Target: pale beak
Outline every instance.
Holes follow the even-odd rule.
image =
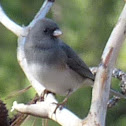
[[[63,34],[61,30],[57,29],[53,32],[53,36],[58,37]]]

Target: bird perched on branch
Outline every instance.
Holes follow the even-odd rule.
[[[76,90],[84,85],[89,85],[89,83],[93,86],[94,76],[91,72],[86,64],[79,57],[73,50],[73,49],[63,42],[59,37],[62,33],[58,26],[55,22],[50,19],[45,18],[40,20],[39,20],[30,30],[28,35],[27,35],[24,47],[25,54],[29,69],[32,74],[36,80],[40,82],[45,88],[46,90],[60,95],[67,96],[67,97]]]

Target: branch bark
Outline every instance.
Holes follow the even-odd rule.
[[[109,96],[110,89],[111,79],[112,72],[115,65],[116,60],[121,46],[125,39],[126,35],[126,5],[125,5],[123,10],[115,27],[113,30],[102,55],[101,62],[99,65],[98,71],[97,72],[95,81],[92,93],[92,100],[90,110],[87,118],[84,122],[85,125],[90,126],[104,126],[105,124],[105,120],[107,109],[107,104]]]
[[[15,109],[20,112],[27,114],[33,115],[38,117],[47,118],[51,119],[59,123],[60,125],[65,126],[82,126],[82,120],[80,119],[74,114],[65,108],[60,109],[59,107],[56,111],[56,113],[54,113],[54,111],[57,105],[54,103],[58,103],[57,102],[54,97],[53,95],[49,94],[44,101],[45,102],[38,102],[35,104],[28,105],[22,104],[17,104],[16,100],[13,104],[12,110],[12,112],[14,108]]]
[[[6,15],[1,6],[1,3],[0,5],[0,21],[5,27],[11,31],[16,35],[19,36],[26,34],[23,28],[14,22]]]

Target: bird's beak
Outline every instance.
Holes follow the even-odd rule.
[[[53,36],[58,37],[63,34],[61,30],[57,29],[53,32]]]

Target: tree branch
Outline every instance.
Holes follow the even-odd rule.
[[[12,112],[14,108],[15,110],[16,108],[16,110],[26,114],[28,114],[44,118],[49,118],[56,121],[57,122],[63,126],[77,126],[75,125],[81,126],[82,124],[82,120],[80,119],[74,114],[65,108],[62,108],[61,111],[59,107],[56,112],[55,114],[54,111],[57,105],[54,103],[58,103],[57,102],[54,97],[54,96],[49,94],[44,101],[45,102],[38,102],[35,104],[27,105],[21,104],[17,104],[17,102],[15,102],[13,103]],[[69,118],[69,122],[68,120]]]
[[[118,21],[118,22],[113,30],[105,48],[102,57],[101,62],[99,65],[98,71],[97,72],[95,81],[92,93],[92,100],[90,110],[88,116],[89,117],[85,120],[84,121],[85,125],[92,126],[97,126],[95,125],[104,126],[105,124],[105,120],[107,108],[107,104],[109,96],[111,80],[111,76],[112,74],[113,68],[115,65],[116,60],[121,46],[125,39],[126,35],[126,5],[125,5],[120,17]]]
[[[45,1],[39,11],[31,22],[28,26],[29,27],[33,27],[36,22],[41,19],[44,18],[49,11],[53,4],[55,0],[45,0]]]
[[[0,21],[4,26],[15,34],[15,35],[20,36],[25,34],[25,33],[24,29],[20,26],[18,25],[14,22],[8,17],[7,16],[3,10],[1,6],[1,3],[0,6]]]

